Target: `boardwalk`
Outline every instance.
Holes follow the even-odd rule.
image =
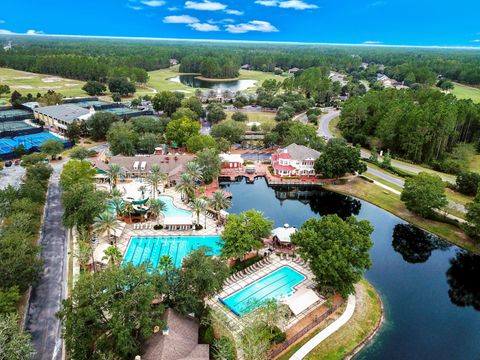
[[[62,224],[62,217],[63,209],[61,205],[59,183],[59,176],[60,169],[56,169],[50,182],[44,221],[43,220],[41,242],[42,250],[41,254],[44,261],[44,270],[39,281],[32,290],[26,321],[26,330],[32,335],[32,342],[36,352],[35,360],[62,360],[63,343],[61,337],[61,325],[55,314],[59,310],[61,301],[66,295],[65,285],[67,261],[67,252],[68,246],[66,232]]]

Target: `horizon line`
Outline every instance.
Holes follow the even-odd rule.
[[[0,37],[16,36],[29,37],[81,38],[102,39],[140,40],[155,41],[169,41],[192,42],[199,42],[238,43],[265,44],[296,45],[307,46],[311,45],[322,46],[334,46],[357,47],[374,47],[397,48],[410,48],[433,49],[447,49],[480,50],[480,46],[476,46],[456,45],[452,46],[446,45],[413,45],[391,44],[378,43],[374,42],[354,43],[304,42],[285,41],[263,40],[245,40],[225,39],[179,38],[142,37],[130,36],[87,35],[57,34],[36,34],[16,33],[12,32],[11,34],[0,34]]]

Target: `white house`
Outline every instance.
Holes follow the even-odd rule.
[[[275,175],[283,177],[288,176],[315,176],[314,164],[316,159],[320,156],[320,152],[302,145],[292,144],[279,150],[274,154],[272,156],[272,165]]]

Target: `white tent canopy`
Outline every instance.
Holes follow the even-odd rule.
[[[303,289],[305,290],[300,290],[296,292],[285,300],[285,304],[289,307],[293,314],[296,316],[304,311],[314,304],[321,300],[319,296],[311,289]]]

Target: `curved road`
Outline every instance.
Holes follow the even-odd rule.
[[[340,111],[336,111],[331,108],[328,113],[320,118],[320,121],[318,131],[318,135],[327,139],[333,138],[334,137],[333,133],[329,130],[329,125],[331,121],[340,115]],[[367,166],[370,173],[396,185],[403,187],[403,181],[377,170]],[[423,170],[416,167],[410,166],[392,159],[391,163],[395,167],[402,170],[416,174],[422,172]],[[441,180],[451,183],[455,183],[455,179],[441,174],[437,174],[443,179]],[[369,158],[371,154],[367,151],[362,149],[361,154],[362,158]]]
[[[66,296],[67,261],[68,241],[66,231],[62,224],[63,209],[61,203],[61,193],[59,185],[59,177],[63,164],[54,164],[54,171],[50,180],[47,201],[45,207],[45,216],[43,220],[40,244],[42,248],[41,255],[44,261],[44,270],[38,282],[32,289],[25,325],[26,329],[32,336],[32,343],[36,351],[35,360],[61,360],[63,355],[63,342],[61,336],[61,325],[55,314],[60,308],[61,302]]]

